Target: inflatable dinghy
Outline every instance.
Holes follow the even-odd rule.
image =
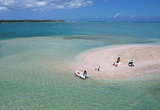
[[[115,63],[115,67],[119,67],[121,64],[121,62],[117,63]]]
[[[76,72],[75,70],[75,75],[76,75],[81,78],[84,79],[88,78],[90,76],[86,74],[77,70]]]

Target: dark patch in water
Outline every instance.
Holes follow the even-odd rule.
[[[98,36],[92,35],[94,36],[90,35],[84,36],[86,35],[82,36],[84,35],[80,35],[78,36],[74,36],[62,37],[65,39],[78,39],[91,40],[95,40],[104,39],[104,37],[102,36]]]
[[[67,36],[63,37],[64,39],[69,40],[75,39],[86,40],[93,40],[100,41],[106,44],[112,45],[117,44],[138,44],[153,43],[158,43],[158,41],[156,41],[146,40],[142,38],[139,38],[131,36],[125,36],[121,35],[117,36],[101,35],[76,35],[74,36]]]
[[[135,44],[139,44],[152,43],[158,43],[158,41],[140,41],[135,43]]]

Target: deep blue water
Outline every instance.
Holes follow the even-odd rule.
[[[48,36],[65,35],[109,35],[115,35],[115,36],[119,35],[123,36],[142,37],[146,37],[159,38],[160,36],[160,22],[67,22],[63,23],[10,23],[0,24],[0,38],[7,38],[26,37]]]

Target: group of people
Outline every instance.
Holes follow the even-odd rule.
[[[133,60],[131,60],[128,64],[128,66],[133,67],[131,66],[135,66],[133,64]],[[117,62],[118,64],[120,61],[120,57],[118,57]]]
[[[135,66],[133,64],[133,60],[131,60],[128,64],[128,66],[133,67],[131,66]],[[85,70],[84,69],[83,75],[87,75],[87,71]],[[119,56],[116,62],[119,63],[120,62],[120,58]],[[96,68],[94,69],[100,71],[100,65],[99,68]]]

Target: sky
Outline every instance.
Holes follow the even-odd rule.
[[[160,21],[160,0],[0,0],[0,20],[20,20],[24,19],[37,20],[42,20],[46,19],[53,20],[77,21]]]

